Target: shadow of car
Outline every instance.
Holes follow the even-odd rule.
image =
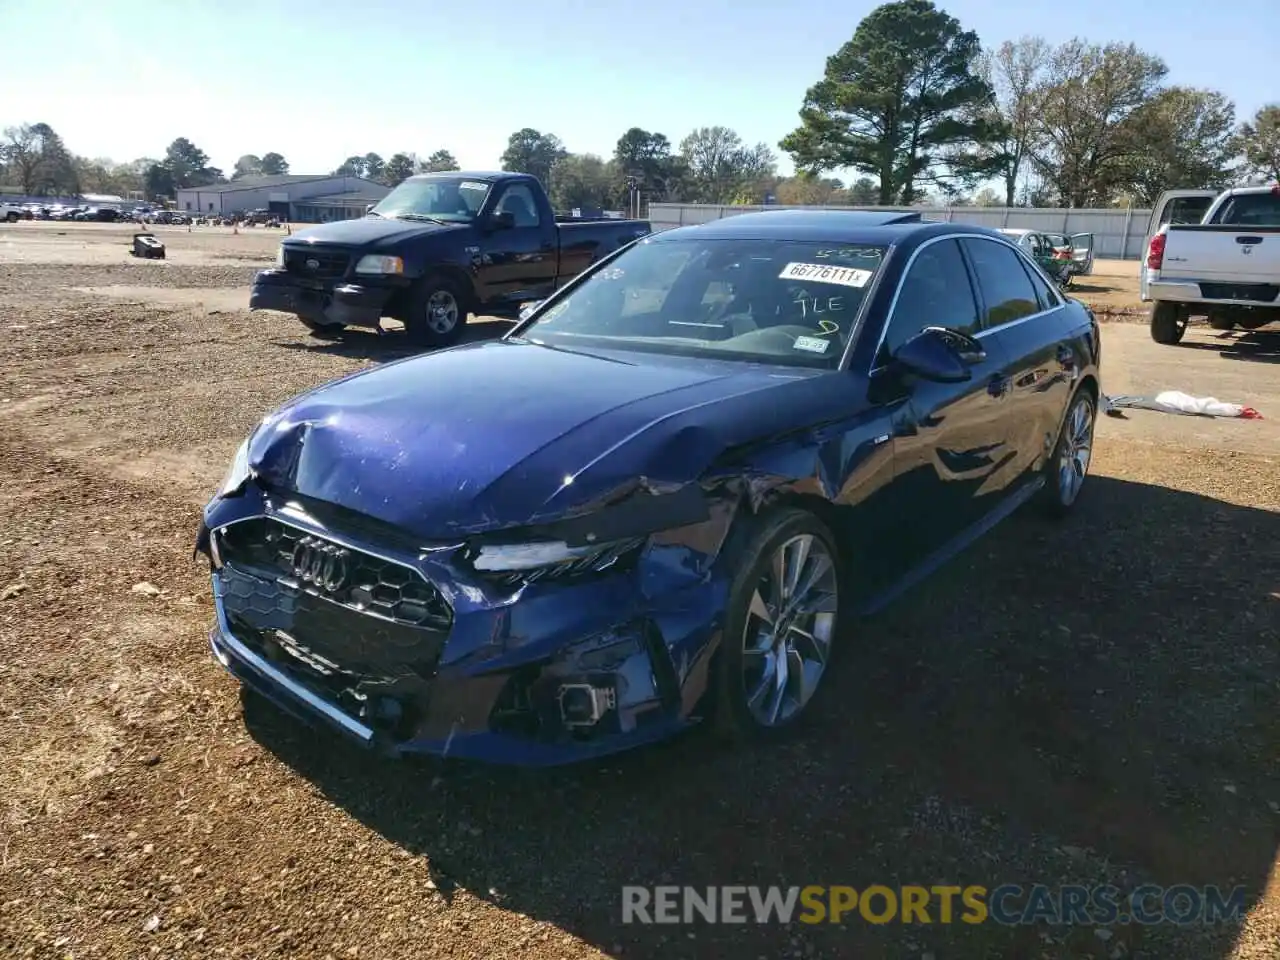
[[[1280,797],[1274,750],[1280,734],[1274,703],[1280,676],[1279,515],[1166,488],[1096,476],[1072,526],[1052,526],[1021,515],[850,638],[856,649],[831,679],[836,693],[813,719],[819,735],[757,751],[722,752],[701,733],[603,763],[544,772],[440,763],[391,764],[309,730],[260,702],[245,713],[253,737],[343,810],[400,849],[427,858],[439,891],[463,888],[510,911],[552,923],[611,954],[625,957],[720,956],[899,956],[906,941],[945,957],[1039,956],[1049,935],[1063,955],[1100,954],[1093,929],[953,924],[875,926],[854,917],[841,925],[622,926],[621,885],[982,883],[1243,885],[1250,906],[1266,884],[1277,852],[1276,818],[1265,800]],[[1106,950],[1168,958],[1228,958],[1237,928],[1116,925]]]

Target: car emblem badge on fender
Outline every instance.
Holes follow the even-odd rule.
[[[344,586],[348,575],[348,551],[340,546],[312,537],[303,537],[294,548],[291,560],[291,571],[299,581],[310,584],[327,592],[334,592]]]

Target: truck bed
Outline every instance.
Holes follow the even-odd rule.
[[[1195,225],[1172,225],[1168,227],[1161,274],[1161,280],[1194,280],[1214,284],[1239,285],[1280,283],[1280,226],[1263,226],[1232,224],[1199,224]]]

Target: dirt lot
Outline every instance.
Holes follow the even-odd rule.
[[[1139,412],[1100,424],[1093,478],[1074,518],[1060,527],[1020,515],[852,639],[860,651],[833,680],[843,691],[807,738],[764,752],[728,754],[698,736],[603,765],[535,774],[379,762],[262,709],[244,717],[235,686],[209,658],[205,637],[212,611],[206,573],[190,556],[198,512],[241,439],[266,409],[319,382],[403,354],[399,336],[313,342],[292,319],[243,311],[253,271],[271,259],[279,232],[157,228],[171,246],[167,263],[132,263],[121,227],[19,223],[0,238],[0,830],[0,955],[18,957],[558,957],[1259,958],[1280,956],[1280,720],[1280,364],[1274,337],[1225,337],[1197,328],[1182,349],[1156,347],[1137,323],[1106,324],[1106,390],[1118,394],[1170,387],[1253,404],[1271,419],[1260,422],[1203,421]],[[918,925],[624,927],[618,922],[621,884],[1141,883],[1245,886],[1250,917],[1242,926],[1080,928]],[[1102,264],[1079,294],[1113,313],[1136,306],[1134,264]]]

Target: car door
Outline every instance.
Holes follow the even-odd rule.
[[[971,336],[979,332],[979,309],[969,270],[955,238],[945,237],[926,242],[913,253],[894,298],[872,376],[872,395],[892,409],[894,476],[891,508],[895,521],[895,535],[886,542],[886,557],[906,570],[956,539],[997,505],[1004,491],[1001,476],[1008,454],[1007,383],[1001,372],[1006,365],[998,344],[985,345],[985,354],[971,358],[968,379],[958,383],[930,382],[896,368],[892,358],[897,348],[927,327],[940,326]]]
[[[1093,233],[1079,233],[1068,237],[1072,252],[1072,257],[1075,264],[1075,274],[1085,276],[1091,275],[1094,258],[1094,249],[1095,239]]]
[[[976,279],[981,316],[978,340],[997,345],[1006,365],[1001,371],[1009,380],[1007,435],[1012,459],[1004,466],[1006,486],[1022,480],[1039,469],[1056,441],[1060,418],[1074,385],[1078,359],[1066,343],[1068,320],[1062,315],[1065,303],[1041,270],[1010,246],[994,238],[966,237],[961,242]]]
[[[493,200],[480,242],[478,277],[484,301],[488,303],[517,303],[544,298],[554,292],[557,272],[556,227],[541,210],[530,185],[522,182],[508,183]],[[492,214],[511,213],[510,226],[500,226],[493,223]]]

